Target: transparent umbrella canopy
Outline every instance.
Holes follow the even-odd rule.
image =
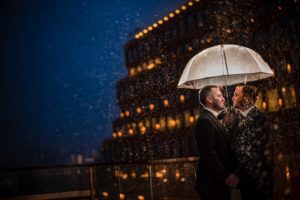
[[[240,83],[245,83],[260,80],[274,76],[274,73],[268,64],[264,61],[260,55],[251,49],[243,46],[232,44],[223,44],[208,48],[193,56],[186,65],[178,83],[178,88],[196,89],[200,89],[208,85],[226,86],[226,94],[228,99],[227,86],[234,85]]]

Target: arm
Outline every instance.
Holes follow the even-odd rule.
[[[223,182],[225,182],[225,181],[230,174],[228,172],[224,167],[217,154],[216,155],[215,143],[215,139],[216,131],[213,127],[212,122],[211,122],[207,119],[202,119],[197,123],[196,128],[196,132],[195,134],[198,147],[200,154],[200,160],[204,160],[203,161],[212,174],[219,180]]]

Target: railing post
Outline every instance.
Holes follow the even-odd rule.
[[[152,175],[152,166],[150,165],[148,165],[149,175],[149,180],[150,184],[149,182],[150,186],[150,199],[153,200],[154,200],[153,192],[153,188]]]
[[[90,182],[89,186],[90,184],[89,190],[90,188],[90,199],[93,200],[94,200],[94,171],[93,166],[89,166],[89,184]]]

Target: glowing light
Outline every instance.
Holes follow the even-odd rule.
[[[172,13],[170,13],[169,16],[171,18],[173,18],[175,15]]]
[[[186,10],[188,8],[184,5],[182,6],[181,7],[182,10]]]
[[[109,196],[108,192],[102,192],[102,194],[101,192],[102,196],[107,197]]]
[[[184,95],[180,95],[180,102],[183,103],[184,103],[185,97]]]
[[[146,132],[146,127],[142,126],[144,127],[141,127],[141,133],[144,135]]]
[[[284,87],[282,87],[282,92],[285,93],[286,92],[286,88]]]
[[[142,67],[140,66],[138,66],[137,69],[138,72],[142,72]]]
[[[127,180],[128,176],[127,172],[126,174],[125,172],[122,176],[123,181],[124,180]]]
[[[280,97],[278,100],[278,104],[281,108],[283,104],[283,102],[281,98]]]
[[[163,19],[164,21],[168,21],[170,19],[168,17],[164,17]]]
[[[158,130],[161,128],[161,125],[157,123],[156,125],[155,123],[155,129]]]
[[[133,135],[134,133],[133,129],[129,129],[128,131],[129,135]]]
[[[290,179],[290,171],[288,165],[287,165],[285,169],[285,173],[287,181],[291,180]]]
[[[193,4],[191,1],[189,2],[188,3],[189,6],[193,6]]]
[[[140,114],[142,111],[142,110],[139,106],[136,110],[136,112]]]
[[[190,123],[193,123],[195,120],[196,119],[192,116],[190,116],[189,119]]]
[[[149,70],[154,68],[156,66],[152,63],[151,62],[148,66],[147,64],[147,69]]]
[[[164,175],[165,173],[166,175],[167,171],[166,169],[162,169],[161,171]]]
[[[280,152],[277,156],[278,161],[282,161],[283,157],[283,154],[281,153]]]
[[[177,14],[180,14],[180,10],[176,9],[178,10],[175,10],[176,15]]]
[[[136,34],[135,37],[137,39],[140,37],[139,34]]]
[[[124,116],[124,112],[120,112],[120,118],[124,118],[125,114]]]
[[[154,28],[158,27],[158,25],[159,24],[155,23],[153,25]]]
[[[148,32],[147,28],[146,30],[145,28],[143,31],[144,34],[147,34]]]
[[[169,102],[166,98],[164,101],[164,106],[167,107],[169,106]]]
[[[185,178],[183,176],[180,180],[181,182],[185,182]]]
[[[134,68],[130,68],[130,69],[129,73],[130,71],[130,76],[134,76],[135,74],[135,69]]]
[[[190,45],[188,48],[188,51],[192,51],[193,49]]]
[[[130,112],[128,111],[129,110],[125,111],[125,114],[127,117],[130,116]]]
[[[115,137],[116,139],[117,135],[114,131],[112,135],[114,139]]]
[[[120,131],[117,133],[118,137],[122,137],[122,135],[123,135],[121,131]]]
[[[132,171],[131,176],[134,180],[136,177],[136,172],[134,171]]]
[[[144,196],[140,195],[138,195],[138,200],[144,200],[145,199]]]
[[[122,193],[119,194],[120,200],[124,200],[125,199],[125,195]]]
[[[227,34],[228,33],[231,33],[232,32],[231,29],[227,28],[229,29],[226,29]]]
[[[265,110],[267,109],[267,104],[264,100],[262,104],[262,109]]]
[[[175,176],[178,180],[180,178],[180,174],[179,169],[176,169],[175,174]]]
[[[159,19],[158,24],[163,24],[163,22],[164,21],[160,20]]]
[[[282,8],[281,6],[280,6],[278,6],[278,10],[280,10],[281,12]]]
[[[143,35],[143,33],[141,32],[138,34],[141,38]]]
[[[163,180],[164,183],[167,183],[168,181],[167,177],[166,179],[165,177]]]
[[[149,106],[150,111],[151,110],[154,110],[155,107],[154,104],[151,103]]]
[[[156,63],[154,64],[161,64],[162,63],[160,58],[156,58],[154,62]]]
[[[159,172],[156,172],[155,176],[157,177],[155,178],[163,178],[163,173]]]
[[[255,21],[252,17],[250,20],[251,23],[255,23]]]
[[[287,72],[290,73],[292,72],[292,68],[290,64],[287,64]]]
[[[153,29],[152,25],[151,27],[150,25],[148,28],[149,31],[152,31]]]

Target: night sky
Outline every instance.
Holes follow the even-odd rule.
[[[76,153],[82,153],[87,156],[91,156],[93,150],[97,151],[103,139],[112,136],[112,122],[119,114],[119,109],[116,102],[116,82],[128,74],[124,64],[124,44],[132,38],[137,28],[145,28],[187,2],[183,0],[152,0],[134,1],[120,0],[110,1],[92,0],[88,1],[70,0],[49,0],[45,1],[35,0],[20,1],[14,0],[2,0],[0,8],[1,23],[0,34],[1,77],[0,114],[1,118],[0,167],[33,166],[65,164],[70,163],[70,155]]]

